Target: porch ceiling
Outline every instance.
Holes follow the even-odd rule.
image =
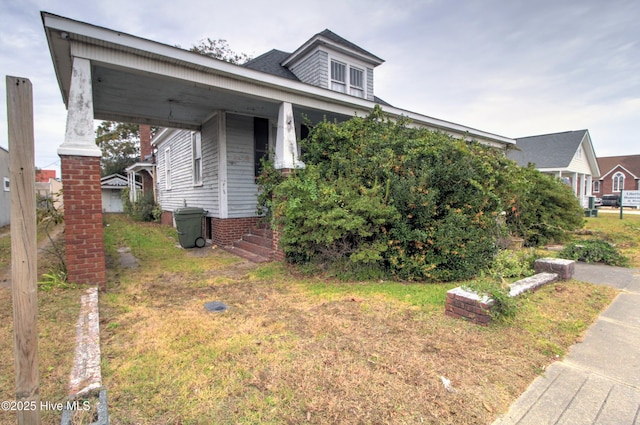
[[[197,129],[217,110],[222,109],[238,113],[277,118],[279,102],[256,98],[239,93],[202,85],[193,82],[127,69],[108,66],[94,63],[92,67],[94,114],[96,119],[141,123],[177,128]]]
[[[92,63],[92,85],[94,105],[94,115],[96,119],[147,124],[173,128],[182,128],[196,130],[216,111],[220,110],[274,119],[278,116],[279,101],[267,99],[184,80],[98,63]],[[316,123],[324,118],[341,121],[350,118],[345,115],[333,114],[329,116],[327,112],[294,105],[294,114],[300,121],[304,115]]]

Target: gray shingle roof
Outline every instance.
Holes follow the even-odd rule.
[[[291,54],[286,52],[274,49],[269,51],[247,62],[243,66],[259,71],[286,78],[297,81],[300,80],[287,68],[282,66],[281,63]]]
[[[585,136],[588,130],[580,130],[526,137],[516,139],[516,149],[512,150],[507,153],[508,157],[514,160],[521,166],[526,166],[530,163],[535,164],[535,168],[563,168],[568,167]]]
[[[371,53],[351,42],[339,36],[328,29],[326,29],[316,35],[322,36],[338,44],[342,45],[358,52],[365,55],[375,58],[381,62],[384,62],[384,60]]]

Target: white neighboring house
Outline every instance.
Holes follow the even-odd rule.
[[[122,191],[127,188],[128,188],[129,184],[127,177],[117,174],[113,174],[101,178],[102,200],[102,209],[104,213],[120,213],[124,212],[124,207],[122,199]],[[136,181],[136,189],[141,191],[141,184]]]
[[[538,171],[556,176],[572,187],[574,193],[584,208],[588,208],[589,197],[592,196],[592,182],[600,177],[600,171],[591,139],[588,130],[580,130],[518,138],[516,140],[516,148],[508,151],[507,156],[515,161],[521,166],[525,167],[529,164],[533,164]]]
[[[9,160],[9,152],[4,148],[0,147],[0,178],[2,181],[2,187],[0,190],[0,227],[8,225],[10,222],[10,183]]]

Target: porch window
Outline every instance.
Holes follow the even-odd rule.
[[[624,176],[621,172],[617,172],[613,177],[613,192],[619,192],[624,189]]]
[[[364,79],[363,77],[364,73],[363,70],[351,67],[350,70],[350,93],[351,95],[363,98],[364,96],[364,87],[363,83]]]
[[[339,92],[346,93],[346,65],[342,63],[331,60],[331,89]]]
[[[191,136],[192,142],[193,166],[193,185],[202,185],[202,152],[201,133],[197,132],[192,132]]]
[[[171,188],[171,153],[170,148],[166,148],[164,152],[165,174],[165,189],[170,190]]]
[[[10,191],[10,179],[8,177],[4,177],[4,185],[3,183],[4,191],[6,192]]]
[[[593,184],[593,192],[595,193],[599,193],[600,191],[600,181],[594,181]]]

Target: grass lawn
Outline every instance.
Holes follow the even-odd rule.
[[[109,265],[109,291],[101,296],[101,329],[104,383],[108,389],[112,424],[173,424],[406,423],[475,424],[492,423],[546,366],[561,357],[614,296],[616,291],[573,281],[554,284],[521,298],[517,317],[508,322],[497,322],[485,328],[443,316],[446,291],[457,284],[408,284],[396,282],[349,283],[301,275],[295,269],[281,264],[253,265],[214,248],[179,250],[174,229],[155,225],[133,225],[122,217],[110,217],[105,237],[112,257],[120,246],[128,246],[141,263],[137,269],[125,270]],[[223,313],[205,312],[204,302],[221,300],[230,307]],[[450,379],[453,392],[446,391],[440,377]]]
[[[590,230],[592,234],[584,236],[584,238],[592,238],[603,239],[616,245],[619,249],[621,253],[630,259],[630,266],[636,268],[640,268],[640,215],[627,214],[628,210],[623,211],[623,219],[620,220],[619,212],[613,213],[599,213],[598,217],[586,218],[585,229]]]
[[[103,381],[108,390],[111,424],[292,424],[382,423],[490,424],[550,363],[562,357],[616,294],[612,289],[572,281],[552,284],[520,299],[516,318],[481,327],[443,315],[446,290],[459,285],[388,282],[355,283],[302,275],[294,268],[275,263],[255,266],[218,249],[179,249],[175,229],[152,224],[135,224],[123,217],[110,215],[105,233],[109,288],[100,298]],[[81,289],[55,287],[39,291],[39,332],[41,400],[63,402],[67,391]],[[592,237],[600,237],[616,243],[637,267],[640,217],[628,215],[623,221],[603,214],[586,222]],[[14,400],[12,307],[10,288],[0,286],[0,400]],[[122,269],[117,266],[117,248],[128,246],[141,263],[137,269]],[[207,313],[202,305],[209,301],[224,301],[230,308],[222,313]],[[59,424],[59,414],[43,412],[43,424]],[[0,411],[0,425],[16,423],[14,414]],[[9,248],[0,237],[0,258],[10,258]],[[450,379],[453,391],[446,391],[440,377]],[[0,264],[0,279],[6,265]]]

